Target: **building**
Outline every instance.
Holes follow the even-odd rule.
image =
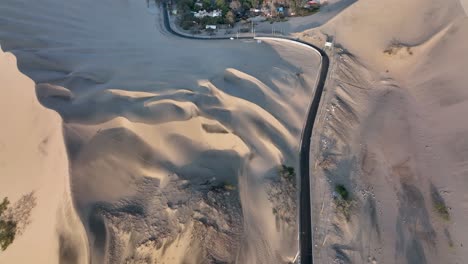
[[[195,12],[193,13],[194,17],[198,18],[202,18],[207,16],[212,17],[221,17],[222,15],[222,11],[220,10],[214,10],[210,12],[208,12],[205,10],[200,10],[202,11]]]

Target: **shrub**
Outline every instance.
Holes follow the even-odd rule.
[[[349,221],[351,217],[351,210],[353,205],[353,201],[350,198],[349,192],[348,191],[344,185],[340,184],[339,184],[335,186],[335,191],[337,195],[334,200],[338,211],[339,212],[343,214],[347,221]]]
[[[279,171],[280,176],[285,179],[289,181],[295,180],[296,175],[295,172],[294,168],[292,167],[287,166],[283,164],[280,168]]]
[[[11,243],[12,243],[15,238],[17,225],[16,222],[9,220],[3,218],[5,218],[4,213],[7,209],[9,204],[9,200],[5,197],[0,205],[0,247],[2,251],[6,250]]]
[[[5,210],[6,211],[7,208],[10,202],[9,202],[8,198],[4,197],[6,198],[4,198],[2,203],[0,203],[0,218],[3,214]]]
[[[349,200],[349,193],[345,186],[341,184],[339,184],[335,186],[335,190],[340,196],[343,200]]]
[[[10,244],[12,243],[15,238],[16,232],[16,223],[12,221],[6,221],[0,220],[0,247],[3,251],[7,249]]]
[[[450,215],[447,207],[444,202],[436,201],[438,202],[433,202],[433,206],[435,211],[438,213],[441,218],[447,221],[451,220],[450,219]]]

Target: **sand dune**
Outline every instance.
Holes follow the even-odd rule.
[[[23,0],[8,1],[0,7],[0,37],[2,46],[17,57],[19,69],[36,82],[37,99],[45,106],[58,112],[63,120],[63,132],[70,165],[70,175],[63,175],[64,184],[70,181],[71,191],[67,199],[72,200],[86,232],[88,245],[76,245],[77,250],[88,250],[92,263],[283,263],[294,257],[297,249],[296,221],[286,221],[274,214],[272,201],[278,202],[285,195],[294,197],[294,193],[282,194],[281,187],[273,184],[279,178],[278,168],[282,163],[296,168],[301,129],[321,59],[303,47],[273,42],[216,41],[202,42],[175,38],[160,30],[161,11],[153,6],[148,10],[145,1],[88,1],[77,3],[65,3],[55,0],[46,0],[40,3]]]
[[[319,176],[315,180],[317,262],[327,263],[338,259],[342,263],[462,263],[466,261],[467,228],[460,223],[466,222],[467,207],[465,194],[468,155],[463,151],[467,128],[462,118],[468,110],[465,98],[467,78],[462,70],[468,66],[468,51],[465,44],[468,39],[468,21],[458,1],[383,1],[359,1],[320,29],[304,32],[303,36],[309,39],[323,39],[322,33],[333,34],[338,46],[329,87],[333,90],[326,95],[321,122],[323,129],[316,131],[315,140],[321,149],[314,150],[316,157],[314,173]],[[336,184],[344,184],[353,195],[349,210],[337,207],[331,192]],[[344,211],[351,215],[347,220]]]
[[[34,83],[18,71],[15,58],[12,54],[0,52],[0,83],[2,83],[2,95],[0,99],[0,104],[5,112],[0,118],[2,129],[0,133],[0,192],[2,199],[7,196],[13,205],[11,213],[13,219],[19,223],[15,241],[6,251],[0,254],[0,263],[46,263],[64,261],[68,259],[84,262],[87,258],[87,239],[82,225],[73,207],[70,191],[67,153],[63,142],[62,123],[58,114],[46,109],[39,104],[34,92]]]
[[[0,262],[76,263],[155,263],[287,263],[297,251],[297,225],[295,220],[294,185],[277,176],[280,164],[297,167],[297,148],[306,110],[313,91],[320,59],[306,49],[275,41],[197,41],[177,38],[162,30],[160,9],[143,1],[108,0],[71,3],[55,0],[4,0],[0,6],[0,42],[3,49],[13,54],[1,55],[2,110],[16,113],[0,115],[0,122],[10,129],[2,130],[0,145],[1,174],[16,176],[0,178],[0,191],[15,203],[28,205],[31,221],[20,220],[21,232],[10,247],[0,255]],[[314,228],[314,254],[317,263],[464,263],[467,257],[467,204],[465,192],[468,158],[466,142],[468,128],[463,118],[468,111],[466,84],[468,21],[459,0],[441,1],[382,1],[360,0],[338,14],[350,1],[337,2],[340,8],[318,16],[317,20],[329,22],[322,27],[297,34],[303,39],[323,44],[328,35],[333,36],[336,46],[313,140]],[[343,184],[349,191],[351,199],[341,203],[334,189],[336,184]],[[36,97],[32,91],[33,83],[17,71],[15,57],[20,71],[36,82]],[[308,24],[288,24],[289,29],[309,27],[312,22]],[[24,254],[23,248],[32,248],[29,255]]]

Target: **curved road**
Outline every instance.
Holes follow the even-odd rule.
[[[299,263],[304,264],[313,264],[312,225],[312,216],[310,190],[310,150],[312,133],[320,102],[328,72],[329,66],[329,60],[328,56],[323,50],[312,44],[292,38],[266,35],[265,36],[270,39],[287,40],[295,42],[298,44],[305,45],[314,49],[321,55],[321,67],[316,89],[312,100],[309,106],[307,117],[302,133],[300,148],[300,183],[299,206],[299,234],[300,256]],[[164,24],[167,31],[172,34],[183,38],[203,40],[224,39],[230,39],[230,37],[216,37],[210,38],[185,35],[175,31],[171,27],[166,4],[163,2]],[[243,36],[238,39],[255,39],[255,37],[251,37]]]

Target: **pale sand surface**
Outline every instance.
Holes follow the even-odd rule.
[[[343,49],[335,49],[330,78],[323,104],[319,130],[314,131],[316,145],[321,148],[313,150],[316,160],[311,168],[314,176],[316,258],[319,263],[446,263],[466,263],[468,256],[468,195],[468,154],[467,150],[468,124],[465,120],[468,113],[468,77],[465,70],[468,66],[468,20],[459,1],[377,1],[363,0],[354,4],[321,28],[298,34],[303,38],[313,41],[324,41],[326,33],[334,35],[336,44]],[[347,221],[335,207],[331,192],[336,184],[345,184],[353,197],[351,218]],[[451,218],[445,221],[435,208],[435,204],[445,204]]]
[[[293,200],[294,192],[284,193],[274,179],[278,177],[278,168],[282,163],[296,168],[301,130],[320,64],[320,58],[306,48],[273,41],[258,43],[254,41],[218,41],[202,42],[177,38],[162,31],[160,10],[147,10],[145,1],[82,1],[76,3],[48,0],[40,2],[8,0],[0,6],[0,37],[2,47],[17,56],[19,69],[36,82],[37,99],[45,106],[58,112],[63,120],[63,133],[68,154],[53,159],[53,165],[63,168],[64,174],[54,174],[59,180],[43,180],[40,184],[58,184],[63,188],[71,181],[71,194],[66,199],[72,199],[85,229],[89,245],[77,245],[70,250],[85,252],[89,246],[92,263],[232,263],[283,263],[295,256],[297,249],[296,210],[279,210],[283,215],[275,216],[272,207],[282,208],[282,196]],[[51,239],[36,238],[45,246],[57,248],[57,233],[43,229]],[[65,191],[48,190],[49,198],[58,204]],[[30,126],[51,128],[45,122],[25,121]],[[58,140],[62,136],[59,118],[55,114]],[[57,209],[50,204],[50,219],[55,219]],[[15,256],[5,255],[7,261],[16,261]],[[14,177],[4,177],[4,181],[12,184]],[[83,253],[83,259],[66,259],[78,262],[86,260]],[[53,259],[37,263],[53,263],[57,257]],[[10,131],[20,139],[17,129]],[[58,226],[51,220],[47,226]],[[21,133],[32,133],[30,128]],[[47,205],[38,201],[38,207]],[[25,114],[32,111],[24,108]],[[67,170],[70,161],[70,176]]]
[[[0,263],[58,263],[60,248],[68,246],[63,243],[63,239],[67,239],[77,249],[75,253],[82,262],[86,259],[87,254],[84,230],[71,204],[69,181],[68,160],[62,134],[62,123],[58,114],[45,108],[38,103],[34,90],[34,83],[18,71],[16,64],[16,59],[13,55],[0,50],[0,81],[2,89],[0,103],[3,113],[0,117],[2,128],[0,132],[0,189],[1,199],[7,196],[15,209],[13,213],[14,217],[23,227],[12,245],[4,252],[0,253]]]
[[[308,51],[275,42],[258,44],[251,41],[224,41],[200,42],[176,38],[162,31],[160,10],[153,7],[149,13],[143,1],[111,1],[68,3],[52,0],[39,2],[8,0],[0,8],[0,40],[3,48],[17,56],[20,70],[36,82],[37,97],[42,104],[57,111],[62,118],[67,157],[63,144],[59,117],[39,106],[31,91],[29,101],[14,99],[21,91],[2,91],[2,108],[23,110],[24,122],[12,122],[19,127],[1,133],[10,133],[9,150],[0,153],[13,162],[24,161],[33,164],[47,164],[42,154],[30,151],[28,157],[18,151],[24,147],[35,148],[46,135],[53,134],[49,148],[58,156],[47,155],[50,164],[33,171],[44,178],[52,177],[47,171],[60,166],[62,173],[53,173],[53,185],[33,177],[29,167],[7,166],[6,173],[22,176],[1,178],[0,190],[14,200],[36,189],[37,204],[31,212],[34,219],[17,240],[0,258],[14,263],[27,243],[40,244],[48,249],[33,251],[47,263],[58,261],[58,233],[68,234],[67,252],[77,252],[85,260],[88,246],[94,263],[209,263],[217,261],[244,263],[282,263],[294,256],[297,246],[296,221],[283,221],[271,211],[277,202],[286,200],[289,196],[271,197],[280,188],[267,178],[275,175],[279,164],[297,166],[297,146],[307,105],[311,96],[319,59]],[[315,257],[317,263],[465,263],[468,256],[468,197],[467,104],[468,20],[459,0],[439,1],[382,1],[362,0],[355,3],[321,27],[297,35],[322,45],[329,33],[341,48],[336,48],[313,142],[311,172],[313,176]],[[331,194],[336,183],[346,185],[352,198],[349,220],[337,209]],[[5,67],[17,74],[5,74],[15,86],[26,81],[25,95],[33,83],[18,73],[10,62]],[[69,204],[72,198],[86,231],[82,233]],[[51,118],[30,121],[39,110],[26,110],[34,104]],[[449,220],[444,220],[434,207],[434,203],[448,207]],[[55,217],[59,208],[68,208],[68,218]],[[62,226],[75,227],[73,232],[55,231]],[[34,232],[40,232],[51,239],[38,239]],[[39,220],[51,213],[55,221]],[[38,139],[25,145],[27,136]],[[3,115],[5,124],[13,115]],[[22,177],[26,183],[15,184]],[[68,176],[68,158],[71,169]]]

